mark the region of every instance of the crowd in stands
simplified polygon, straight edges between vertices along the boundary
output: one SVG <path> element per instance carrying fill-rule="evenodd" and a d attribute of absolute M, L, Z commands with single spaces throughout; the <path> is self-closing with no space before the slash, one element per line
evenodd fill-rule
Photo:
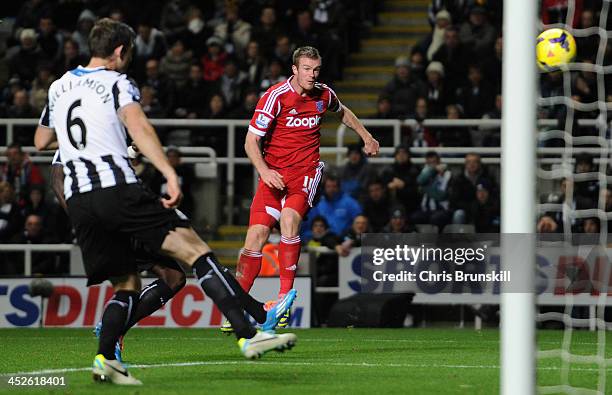
<path fill-rule="evenodd" d="M 341 78 L 343 64 L 349 52 L 356 50 L 364 26 L 372 23 L 374 5 L 365 0 L 294 0 L 290 1 L 202 0 L 153 0 L 145 3 L 118 1 L 71 1 L 27 0 L 4 5 L 3 30 L 0 34 L 0 116 L 4 118 L 38 118 L 45 104 L 50 83 L 79 66 L 86 66 L 89 60 L 88 35 L 97 18 L 107 17 L 125 22 L 133 28 L 136 35 L 133 61 L 128 72 L 140 88 L 142 108 L 150 118 L 249 119 L 260 95 L 271 86 L 291 76 L 292 53 L 297 46 L 312 45 L 318 48 L 326 62 L 321 79 L 331 81 Z M 0 175 L 0 243 L 72 242 L 72 234 L 65 214 L 52 197 L 46 197 L 46 177 L 20 147 L 33 145 L 34 128 L 30 126 L 14 126 L 14 143 L 7 151 L 7 162 Z M 194 200 L 190 190 L 194 175 L 193 167 L 181 163 L 179 149 L 169 149 L 168 155 L 173 166 L 177 168 L 185 196 L 180 209 L 190 216 L 193 210 Z M 227 137 L 224 129 L 203 129 L 190 135 L 183 144 L 216 147 L 219 155 L 225 154 Z M 132 164 L 142 180 L 156 192 L 164 194 L 166 180 L 138 157 Z M 2 253 L 0 275 L 23 272 L 22 254 L 14 257 Z M 58 263 L 33 264 L 34 273 L 66 272 Z M 166 146 L 173 142 L 167 130 L 159 128 L 160 137 Z M 7 142 L 2 130 L 0 141 Z"/>
<path fill-rule="evenodd" d="M 286 79 L 291 75 L 292 52 L 297 46 L 310 45 L 317 47 L 326 61 L 320 78 L 328 82 L 341 78 L 344 62 L 349 52 L 358 46 L 360 35 L 375 13 L 369 1 L 328 0 L 262 1 L 230 0 L 207 1 L 203 0 L 155 0 L 147 2 L 145 9 L 137 2 L 105 1 L 57 1 L 27 0 L 13 4 L 14 10 L 3 22 L 14 22 L 10 35 L 0 38 L 0 116 L 14 118 L 37 118 L 44 106 L 49 85 L 66 72 L 88 62 L 89 53 L 87 37 L 97 18 L 108 17 L 128 23 L 136 33 L 134 58 L 128 74 L 135 79 L 143 94 L 143 105 L 150 118 L 249 118 L 256 98 L 271 86 Z M 16 141 L 24 146 L 32 145 L 33 129 L 29 127 L 15 133 Z M 195 143 L 212 143 L 206 137 Z"/>
<path fill-rule="evenodd" d="M 129 74 L 140 88 L 142 108 L 150 118 L 215 119 L 249 119 L 260 96 L 267 88 L 290 77 L 292 49 L 306 44 L 318 47 L 325 61 L 320 79 L 328 83 L 342 78 L 342 70 L 349 53 L 359 48 L 359 40 L 376 21 L 377 2 L 366 0 L 213 0 L 150 0 L 144 10 L 141 2 L 109 1 L 61 1 L 27 0 L 6 5 L 13 28 L 0 39 L 0 116 L 4 118 L 39 118 L 50 84 L 66 72 L 88 62 L 87 36 L 97 18 L 106 17 L 127 22 L 136 32 L 134 57 Z M 448 224 L 472 224 L 476 232 L 498 232 L 500 224 L 499 183 L 477 154 L 466 154 L 463 169 L 453 171 L 434 150 L 426 154 L 423 167 L 411 162 L 410 147 L 500 146 L 500 129 L 496 127 L 462 128 L 430 128 L 419 122 L 403 135 L 403 144 L 395 149 L 393 164 L 383 168 L 372 167 L 359 146 L 349 148 L 346 165 L 324 177 L 321 197 L 303 225 L 302 240 L 313 245 L 325 245 L 343 255 L 359 244 L 363 232 L 411 232 L 433 225 L 428 231 L 443 231 Z M 379 94 L 376 119 L 474 118 L 501 119 L 502 19 L 502 0 L 432 0 L 427 12 L 431 30 L 408 53 L 395 59 L 395 74 Z M 0 243 L 72 242 L 72 232 L 64 211 L 47 195 L 46 177 L 20 147 L 32 145 L 34 127 L 14 126 L 15 143 L 7 149 L 7 161 L 0 169 Z M 612 211 L 612 189 L 599 187 L 597 181 L 563 180 L 559 193 L 545 194 L 540 202 L 576 208 L 592 208 L 604 200 L 607 211 Z M 571 73 L 572 100 L 583 103 L 595 102 L 600 98 L 597 74 L 586 70 Z M 575 28 L 599 27 L 602 0 L 576 0 L 572 23 Z M 193 168 L 181 163 L 181 151 L 173 148 L 167 152 L 180 177 L 186 197 L 180 208 L 190 216 L 195 204 L 189 190 L 194 178 Z M 224 156 L 227 145 L 225 129 L 206 128 L 190 134 L 184 144 L 216 147 L 218 155 Z M 569 13 L 567 0 L 542 0 L 543 23 L 565 22 Z M 164 192 L 165 180 L 149 165 L 137 157 L 132 164 L 143 182 L 160 194 Z M 540 75 L 540 90 L 543 97 L 565 95 L 563 73 L 553 72 Z M 595 63 L 600 46 L 598 35 L 578 38 L 578 61 Z M 553 211 L 538 218 L 539 232 L 563 232 L 565 212 Z M 53 273 L 65 271 L 65 259 L 57 255 L 35 258 L 34 272 Z M 568 113 L 565 105 L 541 108 L 539 117 L 559 119 L 559 129 L 564 130 Z M 23 264 L 21 256 L 3 256 L 0 275 L 19 271 Z M 597 218 L 572 219 L 572 231 L 594 231 L 600 227 Z M 577 160 L 576 173 L 589 173 L 594 167 L 593 158 L 584 155 Z M 573 126 L 573 136 L 598 136 L 599 129 Z M 598 111 L 575 111 L 573 120 L 598 117 Z M 157 128 L 164 145 L 175 143 L 169 130 Z M 542 146 L 563 147 L 563 139 L 542 139 Z M 612 89 L 612 77 L 605 75 L 605 91 Z M 610 46 L 602 54 L 606 60 L 612 55 Z"/>

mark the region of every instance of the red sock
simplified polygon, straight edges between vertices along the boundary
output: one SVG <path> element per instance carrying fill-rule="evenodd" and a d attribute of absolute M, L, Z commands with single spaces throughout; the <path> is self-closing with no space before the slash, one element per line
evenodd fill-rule
<path fill-rule="evenodd" d="M 236 272 L 236 278 L 244 290 L 248 293 L 253 285 L 254 281 L 260 272 L 262 261 L 262 253 L 257 251 L 243 249 L 239 257 L 239 260 Z"/>
<path fill-rule="evenodd" d="M 279 298 L 285 295 L 290 290 L 293 288 L 294 279 L 296 274 L 298 260 L 299 258 L 301 245 L 300 242 L 300 235 L 293 237 L 289 237 L 281 236 L 281 241 L 279 245 L 279 261 L 280 285 Z"/>

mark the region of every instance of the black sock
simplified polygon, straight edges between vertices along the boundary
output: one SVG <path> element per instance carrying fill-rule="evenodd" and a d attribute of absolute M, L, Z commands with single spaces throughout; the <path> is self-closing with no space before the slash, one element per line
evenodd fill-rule
<path fill-rule="evenodd" d="M 171 299 L 176 294 L 175 290 L 171 289 L 163 280 L 159 279 L 144 288 L 140 294 L 138 306 L 132 315 L 128 324 L 124 330 L 124 334 L 139 321 L 155 312 Z"/>
<path fill-rule="evenodd" d="M 265 322 L 268 314 L 264 308 L 264 304 L 255 299 L 243 289 L 235 278 L 227 268 L 220 264 L 215 255 L 211 253 L 210 257 L 230 286 L 234 291 L 238 299 L 246 312 L 258 322 L 261 324 Z"/>
<path fill-rule="evenodd" d="M 113 360 L 115 359 L 114 351 L 116 342 L 123 333 L 125 328 L 138 305 L 139 300 L 139 296 L 138 292 L 132 291 L 126 291 L 122 290 L 116 292 L 114 296 L 107 304 L 102 317 L 102 327 L 100 335 L 98 354 L 102 354 L 106 359 Z"/>
<path fill-rule="evenodd" d="M 243 310 L 240 305 L 236 293 L 223 275 L 220 268 L 215 264 L 216 260 L 213 253 L 208 253 L 197 259 L 193 266 L 194 273 L 199 280 L 198 281 L 204 291 L 213 301 L 224 315 L 230 322 L 238 339 L 243 338 L 252 338 L 256 333 L 256 331 L 245 317 Z"/>

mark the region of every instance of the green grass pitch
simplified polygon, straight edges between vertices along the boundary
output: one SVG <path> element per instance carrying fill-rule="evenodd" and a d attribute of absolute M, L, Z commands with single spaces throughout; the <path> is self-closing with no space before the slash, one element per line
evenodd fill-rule
<path fill-rule="evenodd" d="M 96 341 L 89 329 L 0 329 L 0 372 L 3 382 L 0 386 L 0 393 L 41 393 L 102 394 L 114 393 L 123 394 L 282 394 L 286 395 L 305 394 L 495 394 L 499 393 L 499 330 L 429 329 L 317 329 L 297 330 L 298 344 L 293 350 L 283 353 L 268 353 L 260 361 L 247 361 L 241 356 L 234 338 L 221 335 L 216 329 L 133 329 L 126 338 L 124 358 L 132 367 L 131 372 L 144 383 L 144 387 L 129 388 L 92 383 L 89 368 L 96 349 Z M 65 375 L 68 385 L 64 388 L 10 388 L 6 385 L 7 373 L 42 371 L 49 370 L 46 376 Z M 597 364 L 572 364 L 569 374 L 571 384 L 596 389 L 599 372 Z M 561 385 L 562 364 L 559 358 L 538 361 L 538 383 L 542 385 Z M 571 353 L 593 356 L 597 351 L 597 333 L 585 331 L 573 331 Z M 542 350 L 560 348 L 564 331 L 538 331 L 538 347 Z M 611 370 L 606 370 L 607 381 L 612 383 Z M 612 346 L 608 340 L 606 356 L 610 355 Z"/>

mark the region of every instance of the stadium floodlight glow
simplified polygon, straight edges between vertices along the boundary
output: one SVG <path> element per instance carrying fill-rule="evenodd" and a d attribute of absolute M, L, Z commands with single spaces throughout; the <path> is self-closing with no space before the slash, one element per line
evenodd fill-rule
<path fill-rule="evenodd" d="M 535 269 L 535 244 L 532 236 L 527 248 L 518 251 L 504 241 L 506 234 L 533 234 L 535 230 L 535 197 L 536 141 L 535 127 L 536 117 L 536 72 L 535 49 L 537 2 L 532 0 L 513 0 L 504 2 L 503 19 L 504 33 L 502 86 L 503 90 L 501 191 L 502 215 L 502 264 L 505 270 L 511 270 L 513 278 L 533 284 Z M 535 297 L 534 292 L 522 293 L 503 292 L 502 286 L 501 307 L 501 352 L 500 393 L 506 395 L 530 395 L 535 393 Z"/>

